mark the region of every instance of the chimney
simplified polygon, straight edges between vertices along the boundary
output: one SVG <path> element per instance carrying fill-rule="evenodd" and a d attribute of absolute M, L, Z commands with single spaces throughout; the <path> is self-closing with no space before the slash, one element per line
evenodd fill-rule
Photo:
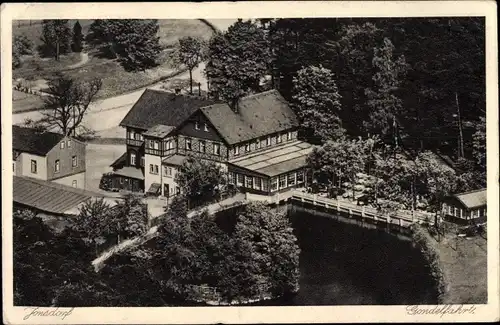
<path fill-rule="evenodd" d="M 229 105 L 232 110 L 236 113 L 239 113 L 239 98 L 233 98 L 230 103 Z"/>

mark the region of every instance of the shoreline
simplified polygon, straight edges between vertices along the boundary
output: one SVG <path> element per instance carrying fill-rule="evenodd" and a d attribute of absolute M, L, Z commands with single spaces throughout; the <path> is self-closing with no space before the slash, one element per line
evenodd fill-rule
<path fill-rule="evenodd" d="M 426 228 L 420 225 L 414 225 L 412 234 L 415 244 L 419 246 L 428 262 L 438 285 L 439 295 L 438 300 L 440 304 L 483 304 L 487 303 L 487 274 L 486 263 L 487 258 L 486 249 L 482 250 L 480 244 L 486 245 L 486 239 L 479 236 L 468 238 L 459 238 L 446 233 L 442 240 L 438 242 L 435 238 L 431 236 Z"/>

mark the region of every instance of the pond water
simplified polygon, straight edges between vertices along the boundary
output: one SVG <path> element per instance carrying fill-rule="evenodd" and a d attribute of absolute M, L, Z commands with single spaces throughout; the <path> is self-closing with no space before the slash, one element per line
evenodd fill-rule
<path fill-rule="evenodd" d="M 368 229 L 361 226 L 323 217 L 303 210 L 289 213 L 301 249 L 300 260 L 300 290 L 296 295 L 276 300 L 262 302 L 255 305 L 279 306 L 288 305 L 386 305 L 428 304 L 437 304 L 437 293 L 435 283 L 420 251 L 413 247 L 410 240 L 404 240 L 381 229 Z"/>

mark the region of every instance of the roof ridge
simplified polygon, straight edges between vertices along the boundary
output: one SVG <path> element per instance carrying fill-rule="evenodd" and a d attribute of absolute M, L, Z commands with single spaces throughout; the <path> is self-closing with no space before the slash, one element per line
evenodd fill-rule
<path fill-rule="evenodd" d="M 278 90 L 273 88 L 274 89 L 272 89 L 265 91 L 254 94 L 252 94 L 242 97 L 241 100 L 247 99 L 255 97 L 264 95 L 275 92 L 281 95 Z"/>
<path fill-rule="evenodd" d="M 14 178 L 19 178 L 33 183 L 50 187 L 56 189 L 64 190 L 70 192 L 77 194 L 92 196 L 95 196 L 104 197 L 104 195 L 91 191 L 83 189 L 76 188 L 61 184 L 55 183 L 50 181 L 38 179 L 26 176 L 18 176 L 14 175 Z"/>
<path fill-rule="evenodd" d="M 60 136 L 65 137 L 65 135 L 64 134 L 46 130 L 40 130 L 33 128 L 24 126 L 16 125 L 12 125 L 12 128 L 19 128 L 19 129 L 32 131 L 33 133 L 44 134 L 51 134 Z"/>
<path fill-rule="evenodd" d="M 482 188 L 480 189 L 472 190 L 464 192 L 453 194 L 456 196 L 464 195 L 478 192 L 485 191 L 488 189 L 486 188 Z"/>

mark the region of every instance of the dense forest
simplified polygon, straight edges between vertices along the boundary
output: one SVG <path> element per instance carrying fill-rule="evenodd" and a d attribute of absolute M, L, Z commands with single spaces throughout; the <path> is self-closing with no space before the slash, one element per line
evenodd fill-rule
<path fill-rule="evenodd" d="M 272 75 L 272 85 L 294 104 L 294 82 L 300 70 L 309 67 L 321 67 L 330 72 L 338 89 L 339 99 L 337 112 L 343 127 L 350 135 L 359 136 L 377 134 L 391 142 L 396 135 L 400 142 L 410 150 L 440 149 L 444 153 L 453 157 L 465 157 L 473 159 L 473 134 L 484 120 L 479 117 L 485 117 L 485 20 L 479 17 L 431 18 L 345 19 L 260 19 L 254 22 L 240 21 L 232 25 L 227 32 L 213 38 L 209 46 L 209 61 L 207 65 L 207 74 L 211 81 L 213 93 L 223 98 L 259 91 L 264 88 L 257 82 L 266 75 Z M 317 87 L 308 90 L 313 93 Z"/>

